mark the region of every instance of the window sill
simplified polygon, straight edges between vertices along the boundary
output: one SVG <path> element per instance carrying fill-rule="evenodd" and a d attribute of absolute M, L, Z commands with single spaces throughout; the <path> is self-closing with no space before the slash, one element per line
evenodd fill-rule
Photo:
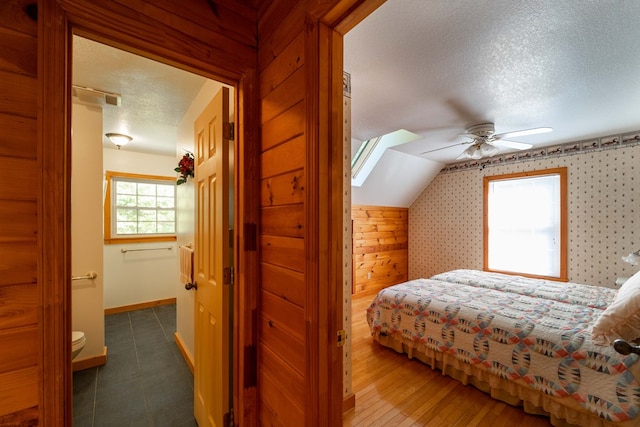
<path fill-rule="evenodd" d="M 174 234 L 170 236 L 146 236 L 124 237 L 120 237 L 104 238 L 104 244 L 112 244 L 135 243 L 141 243 L 164 242 L 170 242 L 178 240 Z"/>

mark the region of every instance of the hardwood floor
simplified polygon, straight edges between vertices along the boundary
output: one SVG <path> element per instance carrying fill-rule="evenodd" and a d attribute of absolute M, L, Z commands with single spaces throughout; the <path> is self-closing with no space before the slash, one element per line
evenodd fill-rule
<path fill-rule="evenodd" d="M 355 409 L 346 413 L 343 418 L 343 426 L 448 426 L 535 427 L 551 425 L 548 418 L 526 414 L 521 408 L 513 407 L 493 399 L 488 395 L 471 386 L 466 386 L 416 360 L 410 360 L 404 355 L 383 347 L 373 341 L 367 325 L 365 314 L 372 297 L 363 297 L 352 301 L 352 367 L 353 391 L 356 396 Z"/>

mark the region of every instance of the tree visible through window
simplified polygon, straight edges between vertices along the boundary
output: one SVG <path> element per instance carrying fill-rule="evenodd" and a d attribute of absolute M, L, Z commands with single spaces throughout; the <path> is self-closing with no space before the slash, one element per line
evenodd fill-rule
<path fill-rule="evenodd" d="M 108 183 L 105 205 L 105 240 L 134 238 L 140 241 L 155 240 L 175 240 L 175 178 L 108 172 L 107 177 Z"/>
<path fill-rule="evenodd" d="M 484 269 L 566 281 L 566 167 L 539 171 L 487 177 L 484 178 L 484 249 Z"/>

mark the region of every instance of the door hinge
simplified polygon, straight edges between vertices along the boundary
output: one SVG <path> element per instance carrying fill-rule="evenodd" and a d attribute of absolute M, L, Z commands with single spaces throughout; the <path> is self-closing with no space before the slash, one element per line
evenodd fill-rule
<path fill-rule="evenodd" d="M 226 285 L 233 285 L 234 283 L 234 271 L 233 267 L 225 267 L 223 273 L 223 283 Z"/>
<path fill-rule="evenodd" d="M 223 421 L 224 427 L 234 427 L 234 421 L 233 410 L 231 410 L 225 414 L 223 418 Z"/>
<path fill-rule="evenodd" d="M 337 346 L 339 347 L 343 346 L 346 338 L 346 333 L 344 329 L 337 331 Z"/>
<path fill-rule="evenodd" d="M 234 122 L 228 122 L 223 124 L 223 138 L 229 140 L 234 140 L 235 135 Z"/>

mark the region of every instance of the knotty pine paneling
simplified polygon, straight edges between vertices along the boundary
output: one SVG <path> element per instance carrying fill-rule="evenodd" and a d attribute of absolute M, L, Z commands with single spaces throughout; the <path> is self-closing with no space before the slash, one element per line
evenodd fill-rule
<path fill-rule="evenodd" d="M 33 77 L 6 71 L 0 70 L 0 82 L 2 82 L 2 95 L 0 98 L 0 113 L 12 114 L 27 117 L 36 117 L 37 111 L 37 80 Z M 6 59 L 0 62 L 10 62 L 12 59 Z M 9 54 L 9 52 L 0 52 L 0 54 Z M 0 169 L 1 170 L 11 170 L 9 169 Z"/>
<path fill-rule="evenodd" d="M 0 69 L 6 71 L 35 77 L 37 73 L 37 64 L 36 59 L 32 52 L 37 49 L 37 39 L 31 35 L 17 32 L 0 27 Z"/>
<path fill-rule="evenodd" d="M 0 416 L 0 426 L 35 426 L 39 425 L 40 414 L 37 406 L 25 409 L 5 415 Z"/>
<path fill-rule="evenodd" d="M 201 18 L 210 21 L 209 26 L 194 25 L 193 17 L 184 18 L 171 12 L 173 0 L 159 0 L 155 1 L 145 0 L 120 1 L 104 0 L 71 0 L 67 6 L 73 11 L 79 8 L 88 14 L 84 19 L 103 19 L 100 23 L 112 31 L 119 31 L 119 37 L 124 37 L 132 40 L 137 39 L 134 44 L 148 44 L 144 47 L 151 52 L 158 50 L 168 50 L 173 56 L 179 55 L 184 63 L 200 62 L 204 69 L 216 72 L 216 79 L 233 84 L 233 80 L 225 81 L 229 74 L 229 70 L 249 70 L 256 62 L 256 49 L 257 38 L 248 37 L 238 40 L 232 32 L 219 32 L 219 27 L 213 24 L 220 20 L 217 5 L 232 5 L 235 1 L 215 1 L 216 8 L 209 7 L 207 2 L 190 1 L 179 4 L 186 11 L 197 10 L 202 14 Z M 228 24 L 232 25 L 235 20 L 243 21 L 246 14 L 238 14 L 229 9 Z"/>
<path fill-rule="evenodd" d="M 4 130 L 0 134 L 0 157 L 20 158 L 29 159 L 36 159 L 36 145 L 34 142 L 37 136 L 36 120 L 32 118 L 0 113 L 0 129 Z"/>
<path fill-rule="evenodd" d="M 305 58 L 304 5 L 297 5 L 294 12 L 289 11 L 289 1 L 274 1 L 264 12 L 258 25 L 262 43 L 259 52 L 261 112 L 260 199 L 260 223 L 261 289 L 260 296 L 261 318 L 261 339 L 258 351 L 259 370 L 260 420 L 267 425 L 305 425 L 304 409 L 305 405 L 306 322 L 305 255 L 305 164 L 307 151 L 305 85 L 306 79 Z"/>
<path fill-rule="evenodd" d="M 261 119 L 262 125 L 300 102 L 304 96 L 304 68 L 300 68 L 278 85 L 262 99 L 261 106 Z"/>
<path fill-rule="evenodd" d="M 353 206 L 351 212 L 353 224 L 353 292 L 355 296 L 371 295 L 386 287 L 408 280 L 408 208 L 364 206 Z"/>
<path fill-rule="evenodd" d="M 268 7 L 262 10 L 258 22 L 258 30 L 260 41 L 258 52 L 258 70 L 261 72 L 267 68 L 272 62 L 278 58 L 291 42 L 297 37 L 304 34 L 305 23 L 306 3 L 294 0 L 280 0 L 270 2 Z"/>
<path fill-rule="evenodd" d="M 288 353 L 276 353 L 272 351 L 268 347 L 264 347 L 260 357 L 260 362 L 265 370 L 281 390 L 285 390 L 285 394 L 295 406 L 302 408 L 303 406 L 304 386 L 303 375 L 292 370 L 289 364 L 280 355 Z"/>
<path fill-rule="evenodd" d="M 298 104 L 280 114 L 270 121 L 262 125 L 261 130 L 262 137 L 261 140 L 261 150 L 264 151 L 292 138 L 303 135 L 304 131 L 306 110 L 304 102 L 299 102 Z"/>
<path fill-rule="evenodd" d="M 37 325 L 33 325 L 28 327 L 11 329 L 7 331 L 0 331 L 0 362 L 0 373 L 17 370 L 34 366 L 38 364 L 39 342 L 39 333 Z"/>
<path fill-rule="evenodd" d="M 40 299 L 38 293 L 39 290 L 37 284 L 21 284 L 23 285 L 0 286 L 0 323 L 0 331 L 7 331 L 13 328 L 19 328 L 28 325 L 37 325 L 39 321 L 39 307 Z M 23 350 L 28 350 L 30 347 Z"/>
<path fill-rule="evenodd" d="M 41 287 L 38 281 L 38 244 L 39 228 L 38 207 L 40 168 L 38 160 L 37 121 L 38 110 L 37 93 L 37 23 L 24 12 L 33 1 L 25 0 L 8 0 L 0 2 L 0 94 L 0 168 L 4 175 L 0 183 L 0 425 L 40 425 L 40 386 L 42 382 L 41 345 L 43 337 L 41 327 L 42 300 Z"/>
<path fill-rule="evenodd" d="M 261 175 L 264 177 L 269 177 L 292 171 L 298 169 L 304 164 L 305 152 L 304 138 L 299 136 L 274 147 L 264 152 L 261 157 Z"/>
<path fill-rule="evenodd" d="M 222 2 L 218 1 L 214 3 L 206 2 L 191 2 L 187 8 L 182 2 L 169 1 L 156 4 L 143 0 L 119 0 L 120 3 L 133 8 L 144 8 L 146 15 L 159 21 L 166 20 L 169 16 L 175 21 L 179 16 L 181 24 L 173 23 L 178 28 L 183 25 L 192 27 L 196 25 L 207 31 L 212 31 L 218 34 L 223 34 L 245 46 L 256 46 L 257 36 L 255 24 L 257 15 L 255 11 L 243 5 L 239 2 Z"/>
<path fill-rule="evenodd" d="M 265 234 L 300 238 L 304 237 L 304 205 L 300 203 L 296 204 L 272 207 L 266 207 L 261 209 L 261 221 L 260 225 L 261 229 Z"/>
<path fill-rule="evenodd" d="M 286 394 L 282 392 L 282 386 L 275 381 L 272 375 L 278 375 L 278 372 L 272 372 L 265 369 L 260 369 L 258 381 L 260 385 L 260 393 L 261 403 L 259 407 L 259 417 L 261 426 L 305 426 L 304 413 L 300 406 L 297 406 L 291 398 Z M 261 348 L 259 352 L 268 351 Z"/>
<path fill-rule="evenodd" d="M 260 205 L 264 207 L 269 206 L 275 206 L 289 204 L 298 204 L 304 202 L 305 177 L 302 169 L 293 172 L 261 180 L 260 187 L 261 194 Z"/>
<path fill-rule="evenodd" d="M 0 2 L 0 28 L 4 28 L 13 30 L 33 36 L 37 36 L 37 22 L 29 17 L 25 11 L 29 5 L 32 5 L 36 2 L 33 0 L 4 0 Z M 30 53 L 35 60 L 36 56 L 35 51 L 31 51 Z"/>
<path fill-rule="evenodd" d="M 0 248 L 2 244 L 11 243 L 36 243 L 37 233 L 37 204 L 33 201 L 19 201 L 5 200 L 0 203 Z"/>
<path fill-rule="evenodd" d="M 306 291 L 303 274 L 299 272 L 286 268 L 279 267 L 275 265 L 264 263 L 261 269 L 261 285 L 263 289 L 271 293 L 300 307 L 304 306 L 306 295 Z"/>
<path fill-rule="evenodd" d="M 287 354 L 286 363 L 300 375 L 304 375 L 304 349 L 303 342 L 281 328 L 277 327 L 269 317 L 261 317 L 260 328 L 261 332 L 260 336 L 260 340 L 264 346 L 279 354 Z"/>
<path fill-rule="evenodd" d="M 257 14 L 254 4 L 234 0 L 204 1 L 139 0 L 1 0 L 0 5 L 0 95 L 0 168 L 6 175 L 0 183 L 0 349 L 11 347 L 11 351 L 2 352 L 0 382 L 0 425 L 70 425 L 70 368 L 66 340 L 70 309 L 68 281 L 68 241 L 66 237 L 69 217 L 64 204 L 69 175 L 66 114 L 63 110 L 68 65 L 65 51 L 70 21 L 88 35 L 95 34 L 102 40 L 159 58 L 193 71 L 200 71 L 233 84 L 246 73 L 254 73 L 257 66 Z M 256 99 L 243 117 L 259 115 Z M 255 127 L 255 121 L 248 120 L 242 125 Z M 239 410 L 240 423 L 246 411 Z M 253 192 L 257 193 L 257 180 Z"/>
<path fill-rule="evenodd" d="M 28 368 L 9 371 L 5 373 L 0 373 L 0 420 L 5 415 L 13 413 L 37 406 L 39 402 L 39 395 L 38 386 L 40 375 L 37 365 Z"/>
<path fill-rule="evenodd" d="M 37 245 L 34 241 L 29 242 L 11 241 L 11 239 L 6 239 L 10 242 L 0 244 L 0 294 L 2 291 L 2 286 L 6 285 L 21 284 L 29 284 L 36 283 L 37 279 Z M 0 201 L 0 205 L 5 204 Z"/>
<path fill-rule="evenodd" d="M 285 78 L 293 73 L 304 64 L 304 38 L 301 33 L 293 42 L 288 45 L 282 53 L 278 56 L 265 68 L 261 74 L 260 89 L 261 98 L 265 96 L 277 87 Z"/>
<path fill-rule="evenodd" d="M 303 308 L 292 303 L 280 297 L 265 290 L 260 292 L 260 304 L 263 317 L 267 318 L 270 322 L 270 326 L 274 328 L 278 328 L 286 332 L 299 341 L 303 342 L 305 337 L 304 320 L 304 312 Z"/>
<path fill-rule="evenodd" d="M 295 271 L 304 273 L 304 239 L 287 237 L 261 235 L 260 242 L 261 261 L 267 263 L 291 269 Z"/>
<path fill-rule="evenodd" d="M 0 182 L 0 200 L 26 200 L 31 201 L 36 200 L 37 195 L 38 165 L 35 160 L 0 157 L 0 170 L 5 174 Z"/>

